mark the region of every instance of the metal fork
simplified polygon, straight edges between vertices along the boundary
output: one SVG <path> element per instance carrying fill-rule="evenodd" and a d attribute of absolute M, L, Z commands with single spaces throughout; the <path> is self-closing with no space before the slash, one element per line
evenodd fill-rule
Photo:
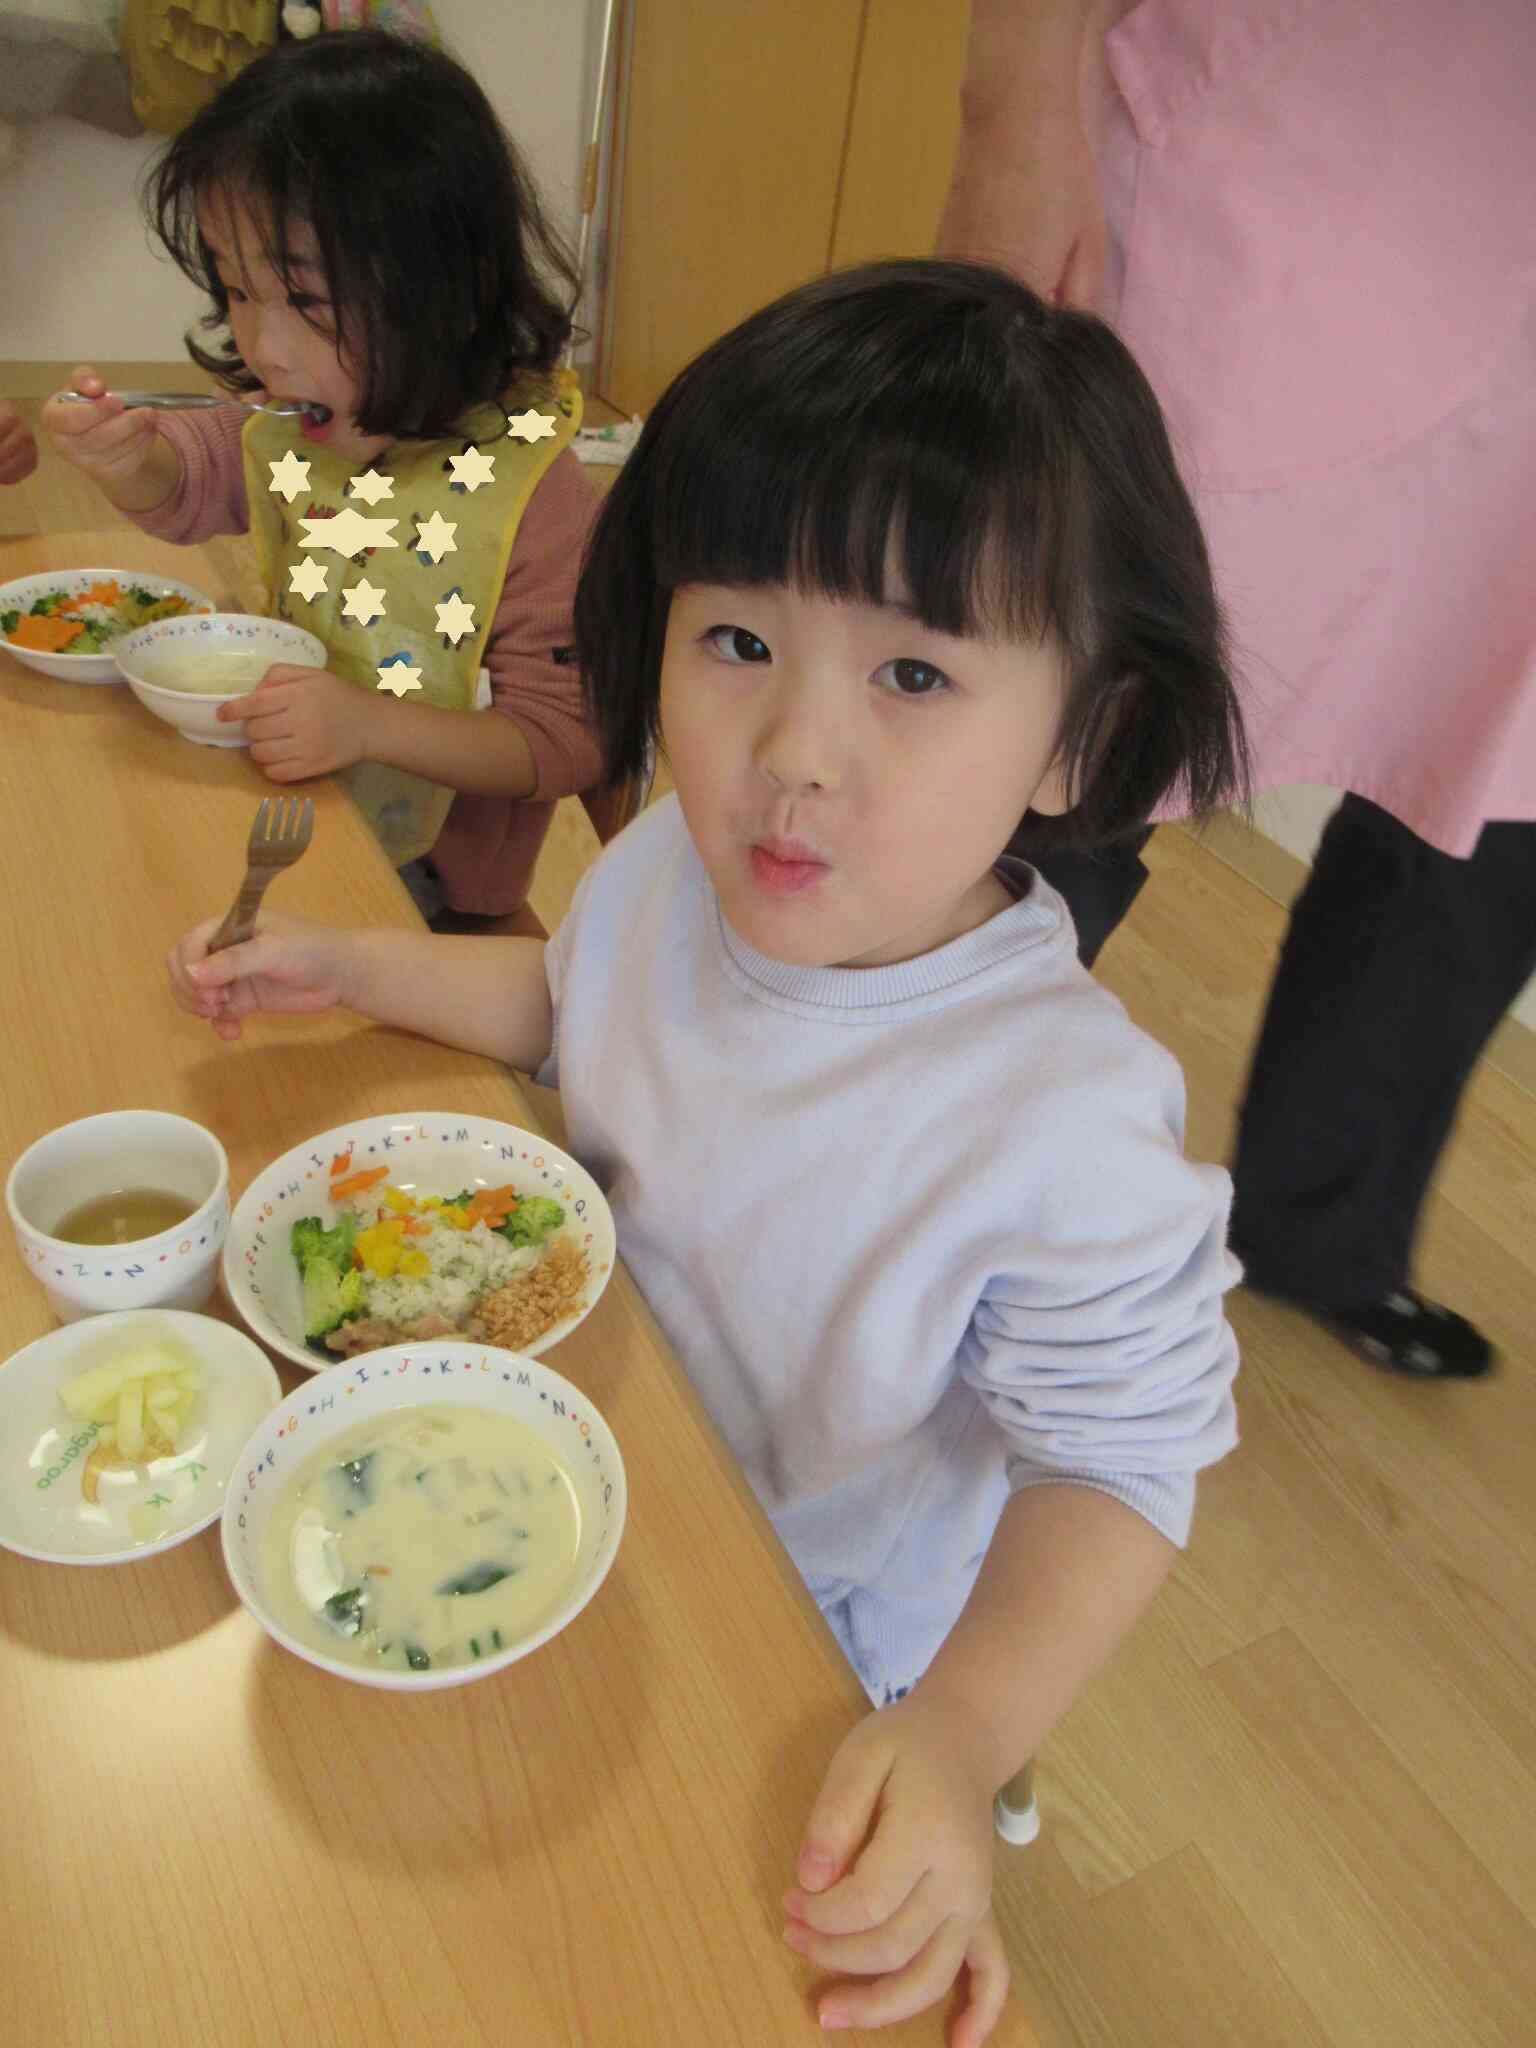
<path fill-rule="evenodd" d="M 145 409 L 165 411 L 207 409 L 232 402 L 227 395 L 186 392 L 121 391 L 116 393 L 126 409 Z M 302 405 L 288 403 L 237 401 L 244 409 L 282 416 L 295 416 L 306 410 Z M 72 402 L 95 403 L 92 399 L 72 388 L 57 395 Z M 319 408 L 330 418 L 329 408 Z"/>
<path fill-rule="evenodd" d="M 276 874 L 295 863 L 310 845 L 314 824 L 314 806 L 312 798 L 265 798 L 260 802 L 248 841 L 246 873 L 233 906 L 208 945 L 212 953 L 246 941 L 251 937 L 263 894 Z"/>

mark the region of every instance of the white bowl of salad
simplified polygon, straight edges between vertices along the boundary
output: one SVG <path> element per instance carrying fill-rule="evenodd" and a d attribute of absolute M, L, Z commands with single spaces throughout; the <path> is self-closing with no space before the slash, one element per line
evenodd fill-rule
<path fill-rule="evenodd" d="M 465 1339 L 537 1357 L 574 1329 L 594 1307 L 612 1272 L 616 1248 L 612 1216 L 601 1190 L 582 1166 L 540 1136 L 511 1125 L 450 1111 L 363 1119 L 318 1135 L 281 1156 L 250 1183 L 233 1210 L 223 1257 L 223 1279 L 230 1300 L 258 1339 L 297 1365 L 316 1372 L 377 1349 L 437 1339 Z"/>
<path fill-rule="evenodd" d="M 126 634 L 155 621 L 214 609 L 214 599 L 195 587 L 154 573 L 110 568 L 85 568 L 38 573 L 0 585 L 0 647 L 15 660 L 56 679 L 100 685 L 122 682 L 113 644 Z"/>

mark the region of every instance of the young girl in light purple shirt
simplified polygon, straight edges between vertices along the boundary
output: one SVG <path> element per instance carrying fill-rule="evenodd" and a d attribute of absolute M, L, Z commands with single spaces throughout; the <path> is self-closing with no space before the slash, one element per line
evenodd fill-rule
<path fill-rule="evenodd" d="M 992 1803 L 1152 1599 L 1188 1534 L 1196 1474 L 1234 1444 L 1226 1174 L 1184 1160 L 1179 1070 L 1079 966 L 1070 918 L 1029 861 L 1044 846 L 1109 844 L 1176 792 L 1199 811 L 1241 790 L 1244 750 L 1203 543 L 1152 397 L 1126 350 L 1096 318 L 1050 309 L 1003 273 L 966 264 L 882 263 L 809 284 L 741 324 L 683 373 L 657 406 L 602 512 L 577 597 L 576 636 L 611 775 L 639 772 L 660 740 L 677 786 L 605 850 L 549 945 L 264 922 L 250 943 L 210 956 L 202 924 L 171 955 L 176 998 L 230 1039 L 252 1013 L 343 1005 L 559 1081 L 572 1147 L 606 1186 L 628 1264 L 878 1708 L 832 1757 L 786 1900 L 788 1942 L 838 1978 L 820 1997 L 823 2026 L 877 2025 L 921 2010 L 968 1973 L 953 2044 L 977 2048 L 1003 2008 L 1008 1971 L 990 1908 Z"/>

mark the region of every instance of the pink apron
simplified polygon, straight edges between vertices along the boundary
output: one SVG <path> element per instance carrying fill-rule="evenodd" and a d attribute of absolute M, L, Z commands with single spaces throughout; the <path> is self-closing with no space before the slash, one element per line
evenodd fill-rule
<path fill-rule="evenodd" d="M 1141 0 L 1110 33 L 1105 190 L 1115 248 L 1110 313 L 1158 390 L 1206 527 L 1229 621 L 1261 786 L 1318 782 L 1367 795 L 1447 852 L 1467 854 L 1487 818 L 1536 819 L 1536 0 Z"/>

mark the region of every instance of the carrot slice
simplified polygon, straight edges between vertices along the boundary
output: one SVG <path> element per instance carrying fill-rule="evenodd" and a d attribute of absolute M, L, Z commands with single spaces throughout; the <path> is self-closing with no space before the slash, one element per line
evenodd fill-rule
<path fill-rule="evenodd" d="M 350 1168 L 352 1160 L 352 1155 L 350 1151 L 341 1155 L 336 1155 L 333 1159 L 330 1171 L 332 1180 Z"/>
<path fill-rule="evenodd" d="M 27 614 L 21 617 L 14 628 L 7 636 L 12 643 L 36 651 L 60 652 L 65 650 L 86 630 L 82 621 L 62 618 L 56 615 Z"/>
<path fill-rule="evenodd" d="M 61 613 L 75 613 L 93 604 L 114 606 L 122 602 L 122 593 L 116 581 L 106 581 L 95 585 L 67 600 L 58 608 Z"/>
<path fill-rule="evenodd" d="M 330 1183 L 329 1193 L 333 1200 L 340 1200 L 364 1192 L 387 1177 L 390 1169 L 386 1166 L 375 1169 L 363 1170 Z"/>

